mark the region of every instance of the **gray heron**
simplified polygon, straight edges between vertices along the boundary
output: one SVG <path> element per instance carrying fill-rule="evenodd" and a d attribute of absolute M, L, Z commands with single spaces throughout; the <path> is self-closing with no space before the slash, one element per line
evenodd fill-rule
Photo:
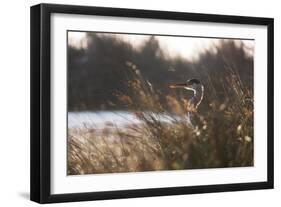
<path fill-rule="evenodd" d="M 194 113 L 196 113 L 198 107 L 202 101 L 204 94 L 204 87 L 202 83 L 199 80 L 195 79 L 190 79 L 183 83 L 170 84 L 169 87 L 173 89 L 178 89 L 176 88 L 188 90 L 193 92 L 193 96 L 189 99 L 185 105 L 185 107 L 187 111 L 187 121 L 193 128 L 194 126 L 193 120 L 194 118 Z"/>

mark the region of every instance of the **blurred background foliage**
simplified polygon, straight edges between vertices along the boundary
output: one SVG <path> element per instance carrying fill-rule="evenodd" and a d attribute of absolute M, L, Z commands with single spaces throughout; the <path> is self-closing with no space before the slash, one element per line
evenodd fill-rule
<path fill-rule="evenodd" d="M 163 94 L 159 100 L 163 105 L 165 100 L 161 99 L 171 92 L 167 84 L 181 82 L 191 78 L 196 78 L 200 80 L 205 87 L 205 95 L 204 99 L 208 99 L 209 95 L 221 103 L 231 101 L 232 94 L 227 94 L 227 98 L 225 91 L 229 88 L 231 83 L 227 78 L 232 76 L 239 77 L 240 83 L 244 84 L 246 89 L 253 91 L 253 57 L 247 54 L 244 43 L 237 44 L 237 40 L 232 40 L 222 39 L 218 44 L 214 45 L 211 49 L 201 52 L 196 60 L 189 60 L 185 59 L 180 56 L 173 57 L 169 57 L 166 53 L 160 46 L 159 42 L 154 36 L 150 36 L 137 50 L 128 42 L 113 36 L 94 33 L 87 33 L 87 48 L 77 48 L 68 44 L 68 107 L 69 111 L 110 110 L 125 110 L 126 106 L 116 98 L 116 93 L 129 94 L 127 82 L 133 78 L 132 71 L 132 67 L 138 69 L 144 79 L 151 83 L 158 94 Z M 211 102 L 203 101 L 201 107 L 207 109 Z"/>

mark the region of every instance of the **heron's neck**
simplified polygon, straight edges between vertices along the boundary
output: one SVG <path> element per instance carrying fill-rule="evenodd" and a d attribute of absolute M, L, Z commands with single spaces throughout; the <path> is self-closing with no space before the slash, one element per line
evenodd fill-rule
<path fill-rule="evenodd" d="M 204 92 L 204 87 L 201 85 L 197 86 L 199 87 L 194 88 L 194 90 L 192 90 L 194 94 L 193 93 L 193 97 L 192 97 L 189 102 L 190 104 L 191 105 L 195 108 L 193 109 L 197 109 L 197 108 L 200 104 L 203 98 Z"/>

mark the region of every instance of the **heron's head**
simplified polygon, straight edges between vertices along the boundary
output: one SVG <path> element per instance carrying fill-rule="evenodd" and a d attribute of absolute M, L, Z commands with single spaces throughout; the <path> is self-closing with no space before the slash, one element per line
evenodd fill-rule
<path fill-rule="evenodd" d="M 181 83 L 170 84 L 169 87 L 173 89 L 178 88 L 182 88 L 187 90 L 191 90 L 193 91 L 197 90 L 198 87 L 202 86 L 201 82 L 197 79 L 188 79 L 190 80 L 185 81 L 187 82 Z"/>

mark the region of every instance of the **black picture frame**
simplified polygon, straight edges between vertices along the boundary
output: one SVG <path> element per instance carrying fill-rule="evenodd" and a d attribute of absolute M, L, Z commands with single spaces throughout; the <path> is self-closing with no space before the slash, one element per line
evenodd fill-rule
<path fill-rule="evenodd" d="M 143 10 L 112 8 L 81 6 L 46 4 L 40 4 L 31 7 L 31 60 L 30 58 L 31 66 L 31 150 L 30 199 L 35 202 L 44 203 L 80 201 L 140 197 L 203 193 L 231 191 L 251 190 L 258 189 L 269 189 L 273 188 L 274 174 L 273 119 L 273 106 L 274 85 L 273 74 L 273 68 L 274 20 L 269 18 L 221 15 L 188 13 L 161 11 Z M 198 186 L 175 187 L 144 189 L 98 192 L 91 192 L 68 194 L 51 194 L 50 172 L 51 168 L 50 153 L 51 145 L 50 141 L 51 119 L 50 109 L 51 105 L 51 97 L 50 82 L 51 78 L 50 67 L 50 34 L 51 30 L 50 23 L 50 17 L 52 13 L 59 13 L 123 17 L 145 18 L 154 19 L 177 20 L 186 21 L 228 23 L 254 25 L 262 25 L 267 26 L 267 39 L 268 43 L 267 54 L 267 66 L 268 82 L 267 89 L 268 95 L 267 100 L 268 106 L 267 128 L 267 181 L 263 182 L 256 182 L 229 184 L 208 185 Z"/>

